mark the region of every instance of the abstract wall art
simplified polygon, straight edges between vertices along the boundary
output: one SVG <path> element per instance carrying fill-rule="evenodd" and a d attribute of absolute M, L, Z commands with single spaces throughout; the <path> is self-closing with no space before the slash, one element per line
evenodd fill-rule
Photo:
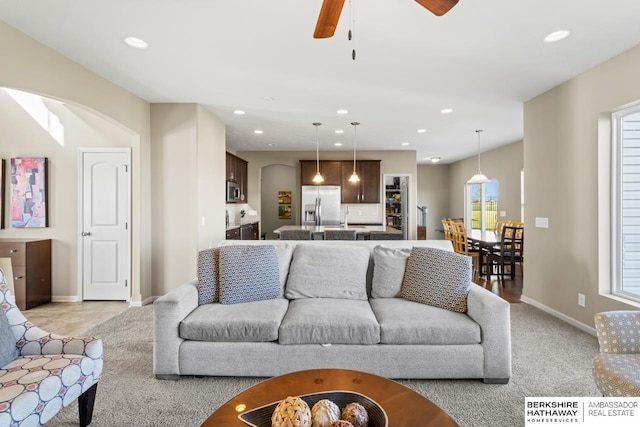
<path fill-rule="evenodd" d="M 47 203 L 47 158 L 41 157 L 36 157 L 32 158 L 11 158 L 11 193 L 10 197 L 11 203 L 10 210 L 11 222 L 11 226 L 15 228 L 40 228 L 48 226 Z"/>
<path fill-rule="evenodd" d="M 292 191 L 278 191 L 278 219 L 291 219 L 292 217 L 291 197 Z"/>

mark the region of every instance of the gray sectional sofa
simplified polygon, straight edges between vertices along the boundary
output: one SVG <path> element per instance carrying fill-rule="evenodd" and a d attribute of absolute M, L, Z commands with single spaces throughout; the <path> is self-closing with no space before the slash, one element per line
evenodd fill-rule
<path fill-rule="evenodd" d="M 391 378 L 442 379 L 481 379 L 487 383 L 508 383 L 511 374 L 510 309 L 508 302 L 475 284 L 470 284 L 464 312 L 456 312 L 405 299 L 400 291 L 404 266 L 412 247 L 428 247 L 451 251 L 449 241 L 411 241 L 301 242 L 295 241 L 228 241 L 212 242 L 212 247 L 231 245 L 269 245 L 276 249 L 280 289 L 277 296 L 266 300 L 226 304 L 218 302 L 199 305 L 199 284 L 196 278 L 154 301 L 154 374 L 161 379 L 177 379 L 182 375 L 215 376 L 275 376 L 294 371 L 318 368 L 338 368 L 360 370 Z M 251 273 L 262 272 L 262 265 L 253 266 L 243 268 Z M 230 264 L 220 256 L 219 273 Z M 224 298 L 223 289 L 217 289 L 220 302 Z M 228 299 L 238 297 L 226 290 Z M 250 273 L 246 281 L 257 280 Z"/>

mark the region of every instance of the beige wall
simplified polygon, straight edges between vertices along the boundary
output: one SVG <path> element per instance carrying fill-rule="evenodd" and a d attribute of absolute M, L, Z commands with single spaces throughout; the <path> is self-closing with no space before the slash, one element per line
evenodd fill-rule
<path fill-rule="evenodd" d="M 435 230 L 442 230 L 441 219 L 445 217 L 464 217 L 464 190 L 468 179 L 477 172 L 477 155 L 451 164 L 439 165 L 418 165 L 418 204 L 427 206 L 429 210 L 428 215 L 428 239 L 444 239 L 443 233 Z M 491 179 L 498 180 L 498 210 L 506 212 L 506 219 L 520 220 L 521 189 L 520 184 L 521 171 L 523 167 L 523 142 L 516 142 L 481 154 L 482 171 Z"/>
<path fill-rule="evenodd" d="M 149 121 L 149 104 L 141 99 L 25 35 L 0 20 L 0 87 L 14 88 L 44 95 L 73 104 L 83 106 L 108 120 L 126 129 L 132 139 L 132 179 L 133 183 L 132 228 L 132 300 L 138 302 L 152 295 L 151 285 L 150 170 Z M 69 285 L 57 282 L 64 277 L 76 277 L 76 262 L 70 259 L 68 265 L 55 266 L 57 271 L 67 270 L 54 279 L 54 295 L 63 295 L 71 293 Z M 75 224 L 73 230 L 58 230 L 48 229 L 36 231 L 30 230 L 19 234 L 24 237 L 56 237 L 58 232 L 76 233 Z M 64 208 L 65 214 L 76 215 L 77 205 L 73 202 Z M 68 251 L 77 251 L 77 244 L 69 243 Z M 8 236 L 9 230 L 0 230 L 0 237 Z M 50 203 L 55 206 L 58 202 L 52 199 Z M 76 192 L 75 183 L 71 191 Z"/>
<path fill-rule="evenodd" d="M 78 149 L 92 147 L 131 147 L 132 141 L 131 134 L 91 113 L 56 101 L 40 98 L 46 107 L 47 113 L 57 117 L 64 130 L 63 146 L 37 123 L 35 119 L 4 91 L 0 88 L 0 116 L 2 123 L 0 127 L 0 158 L 5 160 L 6 174 L 4 183 L 7 194 L 5 201 L 5 229 L 0 231 L 0 238 L 52 238 L 52 296 L 54 301 L 74 301 L 78 294 L 77 265 L 78 213 L 77 207 L 78 163 Z M 37 229 L 11 228 L 9 191 L 10 157 L 46 157 L 48 161 L 48 211 L 49 227 Z"/>
<path fill-rule="evenodd" d="M 196 104 L 151 104 L 152 173 L 153 243 L 153 291 L 156 296 L 163 295 L 196 276 L 198 250 L 207 248 L 211 239 L 224 239 L 224 198 L 225 158 L 224 125 Z"/>
<path fill-rule="evenodd" d="M 266 151 L 254 152 L 246 151 L 237 153 L 238 156 L 248 161 L 249 174 L 248 199 L 250 205 L 255 208 L 259 208 L 261 204 L 260 177 L 262 167 L 274 164 L 292 166 L 296 168 L 296 179 L 295 188 L 299 190 L 300 180 L 299 182 L 300 171 L 299 160 L 315 160 L 315 152 L 301 151 Z M 381 160 L 381 187 L 383 174 L 409 174 L 411 178 L 411 200 L 416 201 L 417 197 L 416 183 L 417 179 L 417 173 L 416 152 L 412 150 L 404 151 L 362 151 L 357 153 L 357 160 Z M 346 160 L 353 159 L 353 153 L 348 151 L 335 151 L 330 152 L 320 152 L 320 158 L 326 160 Z M 411 201 L 410 237 L 416 239 L 416 224 L 415 203 Z M 352 209 L 349 216 L 349 222 L 354 223 L 358 222 L 358 211 Z"/>
<path fill-rule="evenodd" d="M 440 231 L 436 231 L 442 229 L 441 219 L 449 216 L 450 191 L 449 184 L 450 176 L 449 172 L 450 166 L 447 164 L 439 165 L 418 165 L 417 170 L 418 181 L 417 186 L 417 194 L 418 206 L 425 206 L 428 208 L 427 219 L 427 239 L 444 239 L 444 234 Z M 420 215 L 419 210 L 416 214 Z"/>
<path fill-rule="evenodd" d="M 498 211 L 506 211 L 505 219 L 520 220 L 521 214 L 520 203 L 520 175 L 524 165 L 523 154 L 523 142 L 516 142 L 496 149 L 481 153 L 481 170 L 490 179 L 498 181 Z M 477 173 L 478 165 L 476 156 L 475 156 L 450 164 L 450 193 L 449 216 L 454 217 L 464 217 L 464 191 L 467 180 Z"/>
<path fill-rule="evenodd" d="M 610 136 L 606 131 L 599 134 L 598 123 L 604 118 L 605 126 L 611 112 L 626 104 L 640 100 L 640 45 L 525 103 L 524 114 L 524 153 L 526 177 L 525 202 L 525 223 L 534 225 L 535 217 L 549 217 L 549 229 L 528 227 L 525 242 L 526 273 L 525 298 L 586 325 L 593 326 L 593 315 L 599 311 L 631 308 L 631 306 L 600 294 L 598 289 L 609 289 L 608 262 L 608 235 L 610 202 L 608 195 L 608 161 Z M 586 295 L 586 307 L 578 307 L 578 292 Z"/>

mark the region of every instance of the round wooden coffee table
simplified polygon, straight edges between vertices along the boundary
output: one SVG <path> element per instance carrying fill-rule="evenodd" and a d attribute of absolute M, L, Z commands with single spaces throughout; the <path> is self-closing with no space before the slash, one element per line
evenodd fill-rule
<path fill-rule="evenodd" d="M 426 427 L 458 427 L 457 423 L 446 413 L 431 401 L 410 389 L 394 381 L 378 376 L 358 371 L 335 369 L 318 369 L 291 373 L 272 378 L 254 386 L 237 395 L 214 412 L 201 426 L 206 427 L 218 427 L 247 426 L 238 417 L 239 413 L 278 401 L 288 397 L 333 390 L 350 391 L 360 393 L 377 402 L 386 411 L 389 427 L 417 426 Z"/>

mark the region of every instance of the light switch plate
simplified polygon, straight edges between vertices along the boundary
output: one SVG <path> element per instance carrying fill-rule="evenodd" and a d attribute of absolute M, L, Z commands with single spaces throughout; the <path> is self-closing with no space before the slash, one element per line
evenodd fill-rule
<path fill-rule="evenodd" d="M 506 211 L 500 211 L 499 214 L 499 216 L 504 218 L 505 216 L 506 218 Z"/>
<path fill-rule="evenodd" d="M 544 217 L 536 217 L 535 220 L 535 226 L 538 228 L 549 228 L 549 219 Z"/>

